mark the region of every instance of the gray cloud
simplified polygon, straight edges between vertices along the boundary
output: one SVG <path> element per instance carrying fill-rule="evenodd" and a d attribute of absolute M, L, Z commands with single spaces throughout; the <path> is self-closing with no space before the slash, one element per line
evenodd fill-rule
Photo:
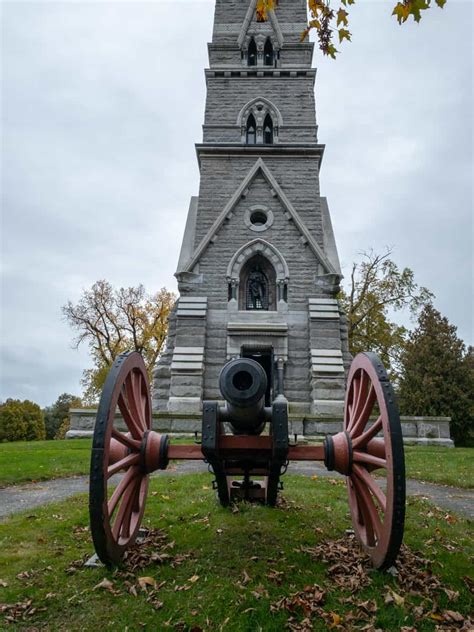
<path fill-rule="evenodd" d="M 175 290 L 174 273 L 190 195 L 198 193 L 199 177 L 193 142 L 200 142 L 205 96 L 203 69 L 207 64 L 206 42 L 212 37 L 213 2 L 15 2 L 3 3 L 2 184 L 2 397 L 27 397 L 48 405 L 63 391 L 78 392 L 81 372 L 88 365 L 87 352 L 71 349 L 72 333 L 61 319 L 60 307 L 69 299 L 77 300 L 82 290 L 101 277 L 117 285 L 144 283 L 150 291 L 165 286 Z M 418 280 L 435 291 L 437 307 L 450 318 L 466 341 L 472 342 L 472 48 L 472 4 L 450 0 L 443 11 L 431 9 L 420 25 L 397 26 L 386 3 L 359 3 L 351 10 L 353 39 L 336 62 L 315 56 L 318 73 L 316 96 L 320 141 L 327 144 L 321 177 L 322 193 L 328 196 L 341 257 L 347 267 L 359 250 L 394 245 L 396 261 L 414 268 Z"/>

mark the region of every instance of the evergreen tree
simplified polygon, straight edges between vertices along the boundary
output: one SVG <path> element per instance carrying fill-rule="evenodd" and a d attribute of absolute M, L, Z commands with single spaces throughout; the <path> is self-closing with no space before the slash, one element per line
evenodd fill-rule
<path fill-rule="evenodd" d="M 81 407 L 82 404 L 81 399 L 68 393 L 61 394 L 53 405 L 46 408 L 44 412 L 45 416 L 46 436 L 47 439 L 53 439 L 57 436 L 58 431 L 65 421 L 69 419 L 69 408 Z"/>
<path fill-rule="evenodd" d="M 474 427 L 474 362 L 471 348 L 467 353 L 464 344 L 457 336 L 457 329 L 431 305 L 426 305 L 420 314 L 417 327 L 410 335 L 401 357 L 402 373 L 400 382 L 399 401 L 402 414 L 415 415 L 447 416 L 451 417 L 451 434 L 457 445 L 468 442 Z"/>

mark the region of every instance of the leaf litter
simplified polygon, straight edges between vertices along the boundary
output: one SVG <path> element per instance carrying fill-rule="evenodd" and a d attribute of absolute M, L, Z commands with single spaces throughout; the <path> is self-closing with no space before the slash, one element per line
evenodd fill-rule
<path fill-rule="evenodd" d="M 153 577 L 145 576 L 138 576 L 139 571 L 154 565 L 168 564 L 174 568 L 193 556 L 189 554 L 170 554 L 175 545 L 174 541 L 168 542 L 168 537 L 160 529 L 146 529 L 139 543 L 135 543 L 127 552 L 120 568 L 114 570 L 112 579 L 105 577 L 93 587 L 73 595 L 68 601 L 80 601 L 83 594 L 93 591 L 106 591 L 115 596 L 120 596 L 126 593 L 138 598 L 139 593 L 146 595 L 146 601 L 156 609 L 163 607 L 163 602 L 157 598 L 158 591 L 165 585 L 167 581 L 157 582 Z M 14 624 L 20 621 L 24 621 L 37 613 L 47 611 L 46 607 L 39 607 L 34 605 L 31 599 L 12 604 L 0 603 L 0 611 L 6 624 Z M 90 555 L 85 555 L 80 559 L 72 561 L 65 569 L 66 575 L 71 575 L 86 569 L 85 564 Z M 28 581 L 41 572 L 52 570 L 50 566 L 36 571 L 25 571 L 17 574 L 17 580 L 23 582 Z M 188 580 L 194 583 L 200 578 L 195 574 Z M 45 597 L 51 599 L 52 592 Z M 72 530 L 76 533 L 77 529 Z"/>
<path fill-rule="evenodd" d="M 271 605 L 271 612 L 286 610 L 290 615 L 287 621 L 287 629 L 296 632 L 311 632 L 317 619 L 325 624 L 326 629 L 349 630 L 363 630 L 369 632 L 377 632 L 376 620 L 379 607 L 375 600 L 363 600 L 358 596 L 362 590 L 372 584 L 375 572 L 368 557 L 360 547 L 354 535 L 351 534 L 337 540 L 327 541 L 315 547 L 300 547 L 297 551 L 306 553 L 318 562 L 325 561 L 328 587 L 322 587 L 316 584 L 282 598 Z M 444 594 L 454 603 L 460 594 L 443 586 L 439 577 L 433 573 L 430 562 L 403 545 L 395 566 L 388 570 L 387 579 L 391 584 L 395 582 L 396 587 L 387 584 L 383 595 L 384 607 L 393 606 L 401 608 L 408 607 L 416 621 L 431 620 L 436 622 L 435 630 L 441 632 L 459 630 L 466 632 L 474 630 L 474 620 L 452 609 L 442 610 L 438 603 L 439 597 Z M 350 594 L 346 597 L 341 597 L 340 601 L 352 608 L 340 614 L 324 609 L 325 600 L 333 586 Z M 401 632 L 416 632 L 417 627 L 403 626 Z"/>

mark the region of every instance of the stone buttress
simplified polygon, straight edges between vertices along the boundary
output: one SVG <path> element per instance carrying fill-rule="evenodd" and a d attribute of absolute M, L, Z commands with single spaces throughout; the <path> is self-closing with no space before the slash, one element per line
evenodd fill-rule
<path fill-rule="evenodd" d="M 207 95 L 202 143 L 195 145 L 201 174 L 199 196 L 191 198 L 177 271 L 180 298 L 170 318 L 167 346 L 154 371 L 153 409 L 172 413 L 197 414 L 201 409 L 203 399 L 219 399 L 218 374 L 227 360 L 239 356 L 251 357 L 261 363 L 269 378 L 268 400 L 282 391 L 289 400 L 291 414 L 338 418 L 342 414 L 346 370 L 349 362 L 346 321 L 336 300 L 341 273 L 327 201 L 320 195 L 319 172 L 325 146 L 318 143 L 314 87 L 316 71 L 312 66 L 313 43 L 299 41 L 306 22 L 306 0 L 280 0 L 265 22 L 256 21 L 256 0 L 216 0 L 212 42 L 208 45 L 210 66 L 206 71 Z"/>

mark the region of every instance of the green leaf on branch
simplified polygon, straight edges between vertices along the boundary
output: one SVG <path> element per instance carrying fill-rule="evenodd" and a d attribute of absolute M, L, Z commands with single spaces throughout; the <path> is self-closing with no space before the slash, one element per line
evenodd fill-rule
<path fill-rule="evenodd" d="M 413 16 L 414 21 L 418 23 L 421 19 L 421 11 L 429 9 L 429 2 L 426 0 L 412 0 L 408 3 L 409 9 L 409 14 Z"/>
<path fill-rule="evenodd" d="M 339 29 L 338 34 L 339 32 L 339 41 L 341 44 L 343 40 L 346 39 L 349 41 L 351 41 L 351 35 L 349 31 L 345 29 Z"/>
<path fill-rule="evenodd" d="M 337 25 L 338 27 L 341 23 L 342 24 L 347 27 L 348 23 L 347 16 L 349 15 L 348 12 L 341 8 L 340 8 L 337 13 Z"/>
<path fill-rule="evenodd" d="M 399 24 L 405 23 L 409 16 L 409 9 L 406 4 L 402 3 L 403 2 L 398 2 L 396 6 L 394 8 L 392 14 L 396 16 Z"/>
<path fill-rule="evenodd" d="M 323 50 L 324 54 L 325 54 L 329 56 L 333 59 L 335 59 L 338 52 L 334 45 L 329 43 L 325 50 Z"/>
<path fill-rule="evenodd" d="M 319 31 L 321 28 L 321 24 L 319 20 L 315 19 L 309 22 L 309 26 L 312 28 L 316 28 Z"/>

